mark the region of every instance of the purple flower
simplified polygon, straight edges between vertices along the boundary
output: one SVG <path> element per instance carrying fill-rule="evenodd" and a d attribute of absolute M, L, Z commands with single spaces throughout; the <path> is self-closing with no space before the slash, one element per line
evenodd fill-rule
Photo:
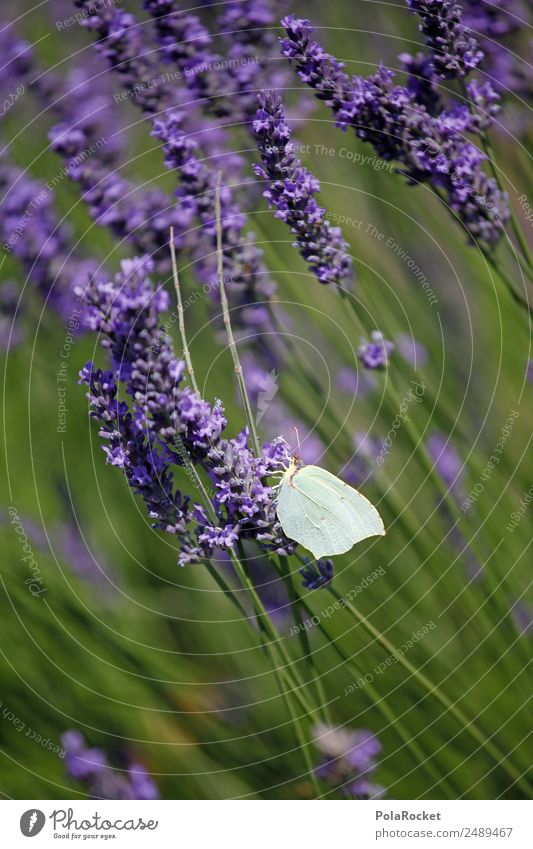
<path fill-rule="evenodd" d="M 324 208 L 318 205 L 314 196 L 320 189 L 319 181 L 296 159 L 291 141 L 291 131 L 286 122 L 279 95 L 274 92 L 263 93 L 258 96 L 259 107 L 253 124 L 263 165 L 256 165 L 254 169 L 257 175 L 267 181 L 268 187 L 264 194 L 272 208 L 276 210 L 275 214 L 285 222 L 296 239 L 295 245 L 321 283 L 328 284 L 346 285 L 352 278 L 351 260 L 348 254 L 349 246 L 344 240 L 340 228 L 331 226 Z"/>
<path fill-rule="evenodd" d="M 143 498 L 154 527 L 179 536 L 182 545 L 193 545 L 194 541 L 186 532 L 189 515 L 189 499 L 183 498 L 180 492 L 174 490 L 169 453 L 160 441 L 151 436 L 147 437 L 140 431 L 125 403 L 117 398 L 118 389 L 112 371 L 104 372 L 93 367 L 89 362 L 80 373 L 81 382 L 88 384 L 91 416 L 100 423 L 99 434 L 102 440 L 107 462 L 121 469 L 135 493 Z"/>
<path fill-rule="evenodd" d="M 102 750 L 95 748 L 91 749 L 86 746 L 84 738 L 79 732 L 73 730 L 65 733 L 62 737 L 62 743 L 66 751 L 65 758 L 66 767 L 71 776 L 76 779 L 81 780 L 104 771 L 107 764 L 107 759 L 105 754 Z"/>
<path fill-rule="evenodd" d="M 490 81 L 485 81 L 481 85 L 477 79 L 473 79 L 468 82 L 466 87 L 474 112 L 474 116 L 471 120 L 470 129 L 475 132 L 489 128 L 500 110 L 500 96 L 493 87 Z"/>
<path fill-rule="evenodd" d="M 165 63 L 176 63 L 179 69 L 187 78 L 201 72 L 201 66 L 209 63 L 212 59 L 211 47 L 212 41 L 210 34 L 197 16 L 180 9 L 178 4 L 172 0 L 143 0 L 143 6 L 154 20 L 161 57 Z"/>
<path fill-rule="evenodd" d="M 221 438 L 226 422 L 220 401 L 212 406 L 183 384 L 185 371 L 183 362 L 176 358 L 171 341 L 161 326 L 159 316 L 168 306 L 168 297 L 163 289 L 154 289 L 149 277 L 153 264 L 146 258 L 123 261 L 121 271 L 113 281 L 95 276 L 85 291 L 78 292 L 87 305 L 88 325 L 100 335 L 103 347 L 110 352 L 112 371 L 96 370 L 90 362 L 81 373 L 81 381 L 87 384 L 92 417 L 99 421 L 101 436 L 108 463 L 122 469 L 135 493 L 143 498 L 155 527 L 176 535 L 180 546 L 179 564 L 210 557 L 215 549 L 232 547 L 238 539 L 255 539 L 262 548 L 284 554 L 293 550 L 294 544 L 285 538 L 276 516 L 276 491 L 265 481 L 289 460 L 288 446 L 282 439 L 267 443 L 257 458 L 248 446 L 248 434 L 246 430 L 233 439 Z M 210 520 L 202 506 L 190 507 L 189 500 L 173 487 L 172 465 L 183 466 L 186 462 L 202 466 L 209 479 L 212 512 L 216 515 L 216 524 Z M 121 385 L 125 390 L 125 400 L 118 400 Z"/>
<path fill-rule="evenodd" d="M 533 605 L 527 602 L 519 601 L 514 604 L 511 611 L 516 626 L 521 636 L 531 636 L 533 633 Z"/>
<path fill-rule="evenodd" d="M 365 729 L 352 730 L 321 724 L 314 727 L 315 743 L 322 755 L 322 759 L 316 769 L 317 776 L 334 787 L 352 798 L 360 799 L 381 797 L 385 789 L 370 782 L 377 765 L 376 757 L 381 753 L 381 744 L 373 733 Z"/>
<path fill-rule="evenodd" d="M 231 189 L 224 182 L 220 190 L 223 255 L 223 270 L 228 295 L 233 309 L 232 320 L 236 333 L 253 330 L 254 336 L 260 331 L 272 331 L 272 325 L 266 306 L 276 288 L 264 264 L 261 251 L 254 243 L 254 235 L 245 231 L 246 217 L 233 199 Z M 176 172 L 181 184 L 176 193 L 181 207 L 189 210 L 202 223 L 204 240 L 198 246 L 198 273 L 206 278 L 208 290 L 217 302 L 218 294 L 215 254 L 216 243 L 215 224 L 215 196 L 216 174 L 203 160 L 198 143 L 187 134 L 184 128 L 184 115 L 175 109 L 154 121 L 154 135 L 162 141 L 167 167 Z"/>
<path fill-rule="evenodd" d="M 158 788 L 143 766 L 135 762 L 130 762 L 126 772 L 117 770 L 109 765 L 106 753 L 101 749 L 88 747 L 82 734 L 74 729 L 62 734 L 62 743 L 65 750 L 65 761 L 67 772 L 73 779 L 83 782 L 92 797 L 98 799 L 154 800 L 159 798 Z"/>
<path fill-rule="evenodd" d="M 289 16 L 282 21 L 288 36 L 282 40 L 282 52 L 295 66 L 299 76 L 334 113 L 337 126 L 344 130 L 351 126 L 359 138 L 372 144 L 378 155 L 387 160 L 397 161 L 401 172 L 411 184 L 426 182 L 434 187 L 462 223 L 471 238 L 489 247 L 498 242 L 509 217 L 507 195 L 499 190 L 496 181 L 482 170 L 486 157 L 464 134 L 479 129 L 480 115 L 472 116 L 467 106 L 454 102 L 434 113 L 417 100 L 417 89 L 393 84 L 394 74 L 383 66 L 367 78 L 356 76 L 350 78 L 343 70 L 342 64 L 323 50 L 319 44 L 311 40 L 312 29 L 308 21 Z"/>
<path fill-rule="evenodd" d="M 139 189 L 111 168 L 102 138 L 101 127 L 96 125 L 92 113 L 86 118 L 86 104 L 81 97 L 78 107 L 70 111 L 68 119 L 53 127 L 49 134 L 52 150 L 64 158 L 67 176 L 80 186 L 91 216 L 98 225 L 106 227 L 118 238 L 130 241 L 138 251 L 154 257 L 164 271 L 169 268 L 168 243 L 170 226 L 174 226 L 176 249 L 183 247 L 183 234 L 190 222 L 190 213 L 186 208 L 174 205 L 166 193 L 158 189 Z M 94 151 L 90 156 L 86 151 Z"/>
<path fill-rule="evenodd" d="M 244 124 L 248 129 L 256 111 L 256 92 L 273 81 L 281 87 L 287 86 L 285 69 L 272 69 L 275 56 L 276 39 L 271 29 L 277 22 L 277 17 L 270 4 L 261 0 L 230 0 L 224 4 L 213 29 L 228 46 L 224 56 L 216 52 L 211 35 L 196 15 L 184 10 L 173 0 L 144 0 L 144 6 L 154 19 L 160 51 L 165 62 L 175 63 L 185 83 L 203 110 L 218 117 L 222 117 L 234 124 Z"/>
<path fill-rule="evenodd" d="M 435 465 L 437 470 L 446 486 L 458 497 L 461 488 L 463 473 L 463 464 L 459 455 L 455 447 L 442 433 L 436 432 L 430 436 L 427 442 L 427 448 L 431 458 Z"/>
<path fill-rule="evenodd" d="M 414 101 L 424 107 L 430 115 L 436 115 L 442 106 L 442 100 L 434 73 L 433 65 L 430 57 L 423 53 L 418 53 L 414 56 L 407 53 L 401 53 L 399 58 L 405 71 L 408 75 L 407 89 Z"/>
<path fill-rule="evenodd" d="M 128 776 L 133 799 L 146 800 L 154 800 L 159 799 L 159 791 L 156 784 L 150 777 L 145 768 L 141 764 L 133 763 L 128 768 Z"/>
<path fill-rule="evenodd" d="M 4 157 L 0 165 L 0 186 L 3 196 L 0 206 L 0 235 L 4 249 L 19 261 L 32 284 L 39 292 L 44 301 L 66 319 L 78 305 L 73 291 L 76 284 L 82 282 L 96 268 L 96 263 L 79 257 L 71 249 L 69 229 L 60 223 L 53 206 L 53 197 L 46 185 L 27 177 L 25 172 L 8 164 Z"/>
<path fill-rule="evenodd" d="M 332 582 L 334 573 L 333 568 L 333 561 L 330 559 L 320 559 L 312 562 L 309 558 L 304 558 L 306 565 L 298 570 L 302 578 L 302 584 L 305 589 L 315 590 L 323 587 Z"/>
<path fill-rule="evenodd" d="M 90 175 L 86 193 L 94 218 L 112 228 L 115 233 L 134 242 L 139 251 L 168 260 L 166 245 L 170 224 L 174 226 L 178 248 L 190 247 L 197 261 L 197 273 L 206 279 L 206 284 L 216 303 L 218 295 L 215 254 L 215 217 L 214 204 L 217 169 L 210 166 L 204 152 L 187 127 L 185 111 L 173 108 L 161 108 L 156 118 L 153 114 L 151 94 L 148 104 L 144 104 L 146 45 L 142 51 L 140 28 L 132 16 L 112 8 L 97 6 L 93 10 L 94 21 L 86 25 L 101 35 L 96 48 L 106 56 L 113 70 L 120 75 L 126 90 L 133 85 L 141 93 L 136 102 L 153 120 L 153 135 L 162 141 L 166 166 L 175 173 L 180 182 L 177 205 L 165 203 L 159 191 L 135 199 L 135 203 L 124 204 L 131 191 L 116 174 L 106 175 L 95 183 L 95 175 Z M 254 243 L 254 235 L 245 231 L 246 217 L 234 201 L 229 186 L 223 183 L 221 196 L 224 257 L 224 274 L 232 307 L 236 333 L 243 331 L 273 330 L 265 303 L 274 294 L 275 286 L 262 261 L 262 252 Z M 192 26 L 191 16 L 181 14 L 174 3 L 150 3 L 149 10 L 154 15 L 163 45 L 164 56 L 179 49 L 178 31 L 183 26 Z M 203 228 L 197 232 L 191 226 L 194 218 L 198 219 Z M 198 46 L 205 41 L 194 23 Z M 190 245 L 183 234 L 190 229 L 193 233 Z M 136 51 L 141 51 L 141 63 L 136 62 Z M 160 107 L 167 103 L 161 92 Z M 123 73 L 121 59 L 125 56 L 124 63 L 127 73 Z M 145 221 L 154 222 L 147 229 Z"/>
<path fill-rule="evenodd" d="M 32 215 L 31 232 L 25 236 L 26 243 L 35 233 L 34 242 L 41 247 L 38 265 L 31 261 L 31 275 L 33 279 L 43 270 L 43 260 L 53 256 L 53 267 L 57 276 L 51 298 L 56 307 L 64 281 L 76 276 L 72 267 L 76 259 L 69 250 L 66 260 L 57 253 L 64 252 L 69 240 L 63 225 L 50 228 L 51 215 L 50 210 L 54 187 L 66 176 L 81 186 L 92 216 L 100 225 L 108 226 L 115 235 L 132 241 L 138 251 L 160 256 L 161 248 L 165 247 L 163 267 L 168 266 L 168 234 L 171 224 L 178 234 L 188 225 L 188 216 L 183 210 L 175 209 L 165 193 L 159 190 L 138 190 L 113 170 L 120 148 L 115 120 L 116 110 L 108 108 L 111 92 L 107 90 L 107 82 L 89 68 L 79 66 L 62 82 L 39 67 L 30 46 L 14 37 L 9 27 L 5 27 L 0 35 L 0 44 L 5 44 L 8 61 L 0 71 L 0 76 L 7 87 L 11 75 L 16 74 L 39 101 L 39 106 L 61 120 L 49 133 L 52 149 L 64 158 L 64 167 L 42 189 L 31 188 Z M 25 175 L 17 177 L 14 171 L 10 181 L 22 188 L 31 183 Z M 49 232 L 46 238 L 37 231 L 42 222 Z M 109 12 L 100 5 L 104 21 L 109 19 Z M 13 202 L 21 203 L 16 193 Z M 25 248 L 20 239 L 19 251 Z M 69 281 L 64 288 L 72 289 Z"/>
<path fill-rule="evenodd" d="M 62 88 L 58 76 L 47 70 L 45 71 L 38 66 L 33 48 L 30 43 L 18 37 L 11 22 L 0 21 L 0 52 L 2 59 L 0 70 L 0 77 L 7 93 L 10 89 L 16 91 L 20 85 L 23 92 L 28 91 L 39 101 L 41 109 L 45 104 L 56 111 L 61 110 L 62 106 L 57 93 Z"/>
<path fill-rule="evenodd" d="M 153 82 L 158 74 L 158 67 L 153 61 L 145 47 L 140 27 L 134 16 L 124 11 L 113 8 L 111 4 L 99 3 L 95 4 L 93 0 L 75 0 L 75 5 L 86 13 L 86 17 L 80 21 L 81 25 L 94 31 L 98 37 L 97 48 L 99 53 L 105 57 L 120 77 L 123 86 L 131 89 L 134 100 L 148 113 L 154 113 L 161 105 L 161 92 Z"/>
<path fill-rule="evenodd" d="M 420 31 L 424 34 L 426 44 L 430 51 L 433 69 L 436 76 L 443 79 L 450 79 L 467 76 L 481 61 L 483 54 L 469 29 L 462 22 L 461 6 L 454 0 L 407 0 L 408 7 L 421 18 Z"/>
<path fill-rule="evenodd" d="M 211 549 L 219 548 L 224 549 L 231 549 L 240 537 L 235 526 L 229 525 L 223 528 L 206 525 L 199 537 L 199 541 L 205 543 Z"/>
<path fill-rule="evenodd" d="M 362 339 L 357 352 L 359 358 L 365 367 L 369 369 L 380 369 L 388 366 L 390 356 L 394 348 L 394 344 L 385 338 L 381 332 L 377 330 L 373 330 L 370 335 L 370 341 Z"/>
<path fill-rule="evenodd" d="M 501 96 L 515 96 L 527 101 L 531 101 L 533 75 L 530 63 L 521 58 L 523 33 L 529 18 L 528 5 L 520 0 L 508 0 L 504 3 L 484 2 L 477 0 L 462 0 L 462 19 L 475 33 L 484 55 L 481 66 Z"/>
<path fill-rule="evenodd" d="M 427 350 L 422 344 L 417 341 L 410 335 L 404 333 L 400 333 L 395 338 L 395 345 L 398 351 L 401 355 L 412 367 L 417 369 L 422 368 L 426 365 L 428 358 Z"/>
<path fill-rule="evenodd" d="M 363 399 L 376 389 L 377 384 L 375 376 L 364 370 L 356 370 L 348 366 L 341 366 L 337 372 L 335 382 L 338 389 L 343 393 L 359 399 Z"/>

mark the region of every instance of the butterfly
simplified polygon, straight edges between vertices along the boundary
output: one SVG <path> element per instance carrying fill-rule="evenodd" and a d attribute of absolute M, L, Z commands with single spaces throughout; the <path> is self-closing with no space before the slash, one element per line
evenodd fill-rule
<path fill-rule="evenodd" d="M 277 516 L 286 536 L 304 546 L 317 558 L 346 553 L 357 543 L 368 537 L 386 535 L 383 522 L 376 508 L 359 492 L 326 470 L 314 465 L 305 465 L 296 453 L 281 479 L 276 507 Z"/>

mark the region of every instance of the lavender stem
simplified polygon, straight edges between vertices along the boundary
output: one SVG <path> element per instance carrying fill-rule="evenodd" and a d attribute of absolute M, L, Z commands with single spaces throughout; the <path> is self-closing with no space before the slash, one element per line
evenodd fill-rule
<path fill-rule="evenodd" d="M 345 600 L 346 607 L 376 642 L 398 661 L 422 686 L 431 695 L 453 716 L 454 716 L 475 741 L 491 755 L 507 774 L 526 794 L 529 799 L 532 792 L 527 781 L 513 764 L 509 763 L 505 754 L 501 752 L 498 746 L 490 740 L 476 724 L 464 714 L 457 704 L 450 699 L 423 673 L 418 669 L 361 613 L 357 609 L 351 602 Z M 328 592 L 338 601 L 342 599 L 341 594 L 330 585 L 327 586 Z"/>
<path fill-rule="evenodd" d="M 261 454 L 261 450 L 242 369 L 232 329 L 227 297 L 225 290 L 223 275 L 223 255 L 220 196 L 221 172 L 218 172 L 216 181 L 215 200 L 216 233 L 217 251 L 217 272 L 223 317 L 229 345 L 237 378 L 254 451 L 257 457 Z"/>
<path fill-rule="evenodd" d="M 178 321 L 178 325 L 182 343 L 183 355 L 194 391 L 200 394 L 196 380 L 194 369 L 187 342 L 185 327 L 183 304 L 177 266 L 174 242 L 174 229 L 171 225 L 170 232 L 170 248 L 173 278 L 177 299 Z"/>
<path fill-rule="evenodd" d="M 410 736 L 410 732 L 404 725 L 400 717 L 395 716 L 386 699 L 382 697 L 371 682 L 365 686 L 369 697 L 391 727 L 395 728 L 406 747 L 411 749 L 418 762 L 425 766 L 428 773 L 436 783 L 434 787 L 441 783 L 443 790 L 448 782 L 433 765 L 430 759 L 426 756 L 417 742 Z M 352 656 L 348 656 L 338 645 L 336 640 L 324 625 L 320 616 L 317 626 L 327 642 L 350 671 L 355 681 L 364 674 L 354 661 Z M 301 606 L 309 617 L 313 618 L 315 614 L 305 598 L 294 588 L 298 596 Z M 274 568 L 280 571 L 273 557 L 269 557 L 270 561 Z M 449 790 L 450 795 L 453 799 L 454 790 Z"/>

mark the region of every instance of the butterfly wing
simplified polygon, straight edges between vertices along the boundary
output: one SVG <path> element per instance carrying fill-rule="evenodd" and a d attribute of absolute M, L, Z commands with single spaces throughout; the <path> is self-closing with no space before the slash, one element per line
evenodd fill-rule
<path fill-rule="evenodd" d="M 356 490 L 327 471 L 316 466 L 305 466 L 293 475 L 291 482 L 283 481 L 280 491 L 277 508 L 278 517 L 286 535 L 311 551 L 316 558 L 344 553 L 352 548 L 354 544 L 368 537 L 385 534 L 385 530 L 378 512 L 369 501 Z"/>

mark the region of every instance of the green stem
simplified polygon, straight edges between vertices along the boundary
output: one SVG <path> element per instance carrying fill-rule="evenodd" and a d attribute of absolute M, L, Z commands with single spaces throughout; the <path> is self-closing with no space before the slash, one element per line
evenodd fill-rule
<path fill-rule="evenodd" d="M 515 251 L 511 251 L 513 260 L 517 260 L 523 273 L 528 277 L 530 281 L 533 281 L 533 271 L 530 267 L 525 261 L 520 253 Z"/>
<path fill-rule="evenodd" d="M 512 204 L 509 204 L 511 226 L 519 245 L 520 249 L 529 269 L 530 275 L 533 270 L 533 257 L 526 239 L 516 217 Z M 491 169 L 501 192 L 505 193 L 505 188 L 501 179 L 499 171 L 495 164 L 494 152 L 488 138 L 487 134 L 483 131 L 481 134 L 482 145 L 489 161 Z"/>
<path fill-rule="evenodd" d="M 409 417 L 404 420 L 404 425 L 420 460 L 428 475 L 435 485 L 449 511 L 457 523 L 459 529 L 462 528 L 464 517 L 456 503 L 455 499 L 446 486 L 435 468 L 423 441 Z M 500 596 L 493 592 L 490 596 L 490 606 L 498 618 L 513 626 L 513 636 L 515 635 L 516 627 L 508 609 L 499 609 L 497 602 Z M 402 407 L 392 380 L 387 380 L 385 388 L 389 400 L 398 411 Z M 463 533 L 465 540 L 481 566 L 485 559 L 476 542 L 472 539 L 468 540 Z M 348 298 L 357 326 L 361 325 L 360 317 L 351 298 Z M 490 587 L 494 589 L 491 573 L 487 573 L 486 577 Z M 514 295 L 516 300 L 520 298 L 510 283 L 506 281 L 509 288 Z M 488 254 L 487 261 L 494 262 Z M 495 269 L 503 277 L 501 272 L 495 265 Z"/>
<path fill-rule="evenodd" d="M 229 308 L 223 278 L 223 253 L 220 194 L 221 172 L 217 174 L 215 201 L 217 253 L 217 273 L 223 318 L 235 371 L 255 455 L 260 457 L 261 451 L 254 420 L 236 344 L 234 337 L 229 314 Z"/>
<path fill-rule="evenodd" d="M 421 764 L 433 781 L 447 790 L 450 798 L 455 798 L 456 794 L 447 781 L 433 764 L 431 760 L 412 736 L 401 720 L 396 716 L 385 699 L 381 697 L 373 685 L 369 683 L 365 688 L 371 701 L 391 727 L 395 730 L 407 749 L 411 751 L 416 761 Z M 355 680 L 364 674 L 354 661 L 340 647 L 319 618 L 317 627 L 327 642 L 345 665 Z M 295 589 L 302 607 L 310 617 L 314 619 L 314 612 L 304 597 Z M 276 562 L 271 557 L 270 561 L 276 569 Z"/>
<path fill-rule="evenodd" d="M 282 643 L 282 639 L 272 623 L 250 579 L 239 558 L 230 549 L 229 553 L 232 563 L 241 583 L 250 596 L 257 620 L 259 626 L 272 643 L 286 665 L 286 673 L 293 681 L 292 688 L 306 711 L 315 721 L 319 721 L 320 718 L 316 710 L 308 701 L 305 695 L 304 685 Z"/>
<path fill-rule="evenodd" d="M 303 756 L 309 777 L 311 781 L 317 798 L 321 796 L 321 790 L 314 768 L 311 756 L 309 750 L 309 743 L 306 739 L 298 716 L 295 711 L 290 697 L 284 692 L 282 683 L 276 666 L 275 659 L 271 656 L 271 661 L 281 694 L 294 727 L 297 741 Z M 265 640 L 264 645 L 268 645 Z"/>
<path fill-rule="evenodd" d="M 200 395 L 187 342 L 184 319 L 184 312 L 176 260 L 174 241 L 174 235 L 173 226 L 170 229 L 170 247 L 172 268 L 174 284 L 177 297 L 178 319 L 178 326 L 182 342 L 183 354 L 193 389 L 199 395 Z"/>
<path fill-rule="evenodd" d="M 322 388 L 320 383 L 312 372 L 308 369 L 307 364 L 300 354 L 299 350 L 292 342 L 285 326 L 277 314 L 273 302 L 269 302 L 269 314 L 275 328 L 280 335 L 291 356 L 291 363 L 296 365 L 301 375 L 313 391 L 322 394 Z"/>
<path fill-rule="evenodd" d="M 419 459 L 429 478 L 433 483 L 440 494 L 450 513 L 457 523 L 458 528 L 462 530 L 464 515 L 458 506 L 454 496 L 442 479 L 431 458 L 421 435 L 410 419 L 406 418 L 404 425 Z M 497 604 L 498 594 L 493 592 L 489 597 L 493 612 L 503 621 L 514 622 L 507 605 L 500 609 Z M 476 557 L 481 567 L 485 561 L 485 556 L 473 538 L 468 539 L 463 532 L 468 545 Z M 399 402 L 393 385 L 389 381 L 389 397 L 398 406 Z M 491 573 L 487 571 L 485 575 L 489 588 L 494 589 Z"/>
<path fill-rule="evenodd" d="M 268 615 L 248 578 L 240 561 L 234 552 L 230 551 L 230 557 L 243 586 L 252 596 L 257 618 L 261 631 L 267 634 L 274 643 L 279 643 L 280 637 L 272 626 L 270 630 L 265 625 L 266 620 L 270 624 Z M 201 499 L 210 519 L 216 527 L 218 520 L 212 504 L 195 467 L 192 461 L 184 451 L 182 458 L 191 477 L 194 481 L 201 495 Z M 286 653 L 283 659 L 287 667 L 280 672 L 285 679 L 290 690 L 294 692 L 295 696 L 301 704 L 303 710 L 309 714 L 313 711 L 303 694 L 301 681 L 292 682 L 291 674 L 294 670 Z M 233 591 L 211 563 L 206 559 L 205 564 L 210 575 L 224 593 L 244 616 L 249 623 L 249 615 Z M 280 645 L 280 654 L 282 654 Z"/>
<path fill-rule="evenodd" d="M 306 629 L 299 627 L 298 633 L 303 655 L 308 666 L 310 678 L 314 685 L 316 690 L 317 701 L 319 710 L 322 714 L 322 718 L 325 723 L 331 724 L 331 718 L 320 674 L 316 668 L 312 651 L 308 635 Z M 293 612 L 294 622 L 296 626 L 303 618 L 301 613 L 304 609 L 299 596 L 294 585 L 292 575 L 286 558 L 279 556 L 278 560 L 280 569 L 280 573 L 287 589 Z"/>
<path fill-rule="evenodd" d="M 528 310 L 529 315 L 533 315 L 533 295 L 530 302 L 529 293 L 528 291 L 526 296 L 522 294 L 509 279 L 506 274 L 491 254 L 485 251 L 481 251 L 486 261 L 504 284 L 515 302 L 520 306 Z"/>
<path fill-rule="evenodd" d="M 480 252 L 486 260 L 497 273 L 517 305 L 528 310 L 531 315 L 532 309 L 529 300 L 522 295 L 499 267 L 488 251 L 479 246 Z M 442 194 L 438 190 L 430 186 L 430 189 L 437 198 L 448 208 L 447 202 Z"/>
<path fill-rule="evenodd" d="M 345 606 L 372 638 L 407 671 L 410 675 L 458 721 L 475 741 L 496 761 L 513 781 L 530 797 L 532 792 L 527 781 L 523 778 L 519 770 L 507 760 L 507 756 L 489 739 L 485 735 L 465 713 L 453 702 L 423 673 L 419 670 L 361 613 L 335 589 L 329 585 L 328 591 L 338 602 L 342 599 Z"/>
<path fill-rule="evenodd" d="M 488 160 L 491 171 L 502 194 L 506 192 L 505 187 L 501 178 L 500 171 L 496 164 L 496 158 L 486 129 L 480 129 L 479 134 L 483 150 Z M 527 241 L 518 222 L 511 203 L 509 206 L 511 226 L 517 240 L 523 256 L 526 261 L 530 271 L 533 271 L 533 258 Z M 476 116 L 476 112 L 469 96 L 464 80 L 460 80 L 460 84 L 463 97 L 468 104 L 469 109 L 472 115 Z"/>

